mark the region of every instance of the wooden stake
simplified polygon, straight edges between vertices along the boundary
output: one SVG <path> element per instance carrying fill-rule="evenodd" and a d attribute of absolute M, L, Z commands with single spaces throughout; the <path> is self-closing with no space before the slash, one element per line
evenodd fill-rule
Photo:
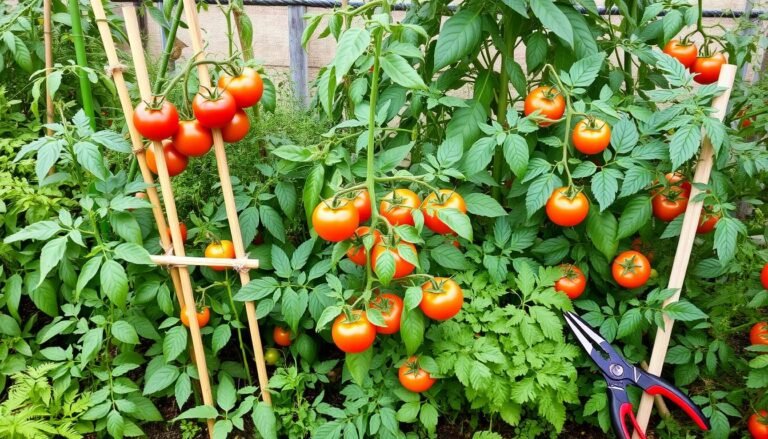
<path fill-rule="evenodd" d="M 153 263 L 157 265 L 183 266 L 219 266 L 234 267 L 250 269 L 257 269 L 259 266 L 259 261 L 255 259 L 219 259 L 200 257 L 191 257 L 185 256 L 183 257 L 171 255 L 151 255 L 150 257 Z"/>
<path fill-rule="evenodd" d="M 220 129 L 212 129 L 214 144 L 214 149 L 221 186 L 236 258 L 244 258 L 245 252 L 232 186 L 224 143 Z M 245 306 L 262 398 L 264 402 L 271 404 L 271 398 L 268 389 L 268 378 L 255 307 L 253 301 L 246 301 Z M 183 0 L 187 22 L 191 36 L 192 47 L 199 61 L 205 59 L 203 48 L 201 31 L 196 6 L 194 0 Z M 210 86 L 211 80 L 207 65 L 199 65 L 198 70 L 200 89 Z M 246 285 L 251 280 L 248 271 L 241 271 L 239 274 L 242 285 Z"/>
<path fill-rule="evenodd" d="M 185 256 L 185 252 L 171 183 L 161 143 L 154 140 L 151 147 L 154 149 L 159 179 L 170 227 L 174 252 L 178 256 Z M 122 7 L 135 70 L 135 74 L 142 100 L 149 102 L 152 98 L 151 87 L 147 71 L 135 7 L 131 6 Z M 197 322 L 195 306 L 186 306 L 191 336 L 194 348 L 195 362 L 197 366 L 201 390 L 204 404 L 214 407 L 214 402 L 199 324 Z M 179 266 L 178 269 L 181 280 L 181 288 L 185 304 L 195 304 L 190 276 L 186 266 Z M 213 437 L 214 419 L 208 419 L 208 426 L 209 436 Z"/>
<path fill-rule="evenodd" d="M 53 67 L 53 63 L 51 25 L 51 8 L 52 10 L 51 0 L 44 0 L 43 7 L 43 24 L 44 42 L 46 90 L 46 123 L 51 125 L 54 121 L 54 110 L 52 97 L 49 91 L 48 83 L 48 79 Z M 47 127 L 46 132 L 48 136 L 52 136 L 52 130 Z"/>
<path fill-rule="evenodd" d="M 713 164 L 713 148 L 709 138 L 705 135 L 702 141 L 702 147 L 695 173 L 691 192 L 685 214 L 669 281 L 668 288 L 677 290 L 675 294 L 664 302 L 664 307 L 679 300 L 690 258 L 703 205 L 703 201 L 694 201 L 701 191 L 696 187 L 696 183 L 708 184 Z M 671 336 L 674 320 L 664 314 L 664 328 L 659 328 L 656 335 L 648 370 L 650 374 L 661 375 Z M 719 86 L 725 88 L 724 92 L 713 100 L 712 107 L 716 110 L 712 116 L 720 121 L 724 119 L 731 91 L 737 70 L 735 65 L 727 64 L 722 66 L 718 82 Z M 637 420 L 641 430 L 646 431 L 653 405 L 654 397 L 644 392 L 637 413 Z M 634 439 L 639 439 L 639 435 L 635 432 Z"/>

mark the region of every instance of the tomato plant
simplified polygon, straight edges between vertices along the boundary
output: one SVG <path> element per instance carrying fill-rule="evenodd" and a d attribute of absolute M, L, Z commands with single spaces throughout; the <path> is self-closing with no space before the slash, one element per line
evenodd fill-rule
<path fill-rule="evenodd" d="M 217 84 L 220 89 L 225 90 L 231 94 L 239 108 L 245 108 L 250 107 L 258 103 L 263 95 L 264 85 L 260 75 L 256 70 L 250 67 L 246 67 L 238 74 L 234 76 L 224 72 L 219 78 Z"/>
<path fill-rule="evenodd" d="M 604 121 L 593 117 L 578 121 L 573 130 L 572 141 L 574 148 L 583 153 L 588 155 L 597 154 L 605 150 L 609 146 L 611 134 L 610 126 Z"/>
<path fill-rule="evenodd" d="M 374 342 L 376 335 L 376 330 L 373 324 L 369 322 L 364 311 L 357 310 L 349 313 L 340 315 L 333 323 L 332 332 L 333 341 L 340 350 L 347 353 L 359 353 L 368 349 Z"/>
<path fill-rule="evenodd" d="M 545 127 L 560 119 L 563 115 L 565 111 L 565 100 L 560 91 L 554 87 L 546 86 L 535 87 L 526 97 L 524 104 L 524 111 L 526 116 L 536 114 L 543 119 L 538 122 L 540 126 Z"/>
<path fill-rule="evenodd" d="M 319 236 L 327 241 L 336 242 L 342 241 L 351 237 L 355 232 L 359 224 L 359 213 L 352 201 L 335 198 L 331 200 L 326 200 L 317 205 L 314 210 L 312 216 L 312 225 Z"/>
<path fill-rule="evenodd" d="M 452 209 L 466 215 L 467 209 L 464 199 L 459 194 L 454 191 L 446 189 L 441 189 L 439 193 L 431 192 L 425 199 L 421 208 L 424 218 L 424 224 L 430 229 L 436 233 L 443 234 L 456 234 L 440 217 L 440 212 L 452 212 L 444 209 Z"/>
<path fill-rule="evenodd" d="M 563 276 L 555 282 L 555 289 L 566 294 L 572 300 L 576 299 L 582 295 L 586 288 L 586 278 L 584 274 L 577 266 L 570 264 L 564 264 L 560 266 Z"/>
<path fill-rule="evenodd" d="M 403 387 L 412 392 L 419 393 L 429 390 L 435 383 L 436 379 L 432 378 L 431 375 L 419 366 L 418 357 L 412 356 L 406 360 L 406 361 L 398 370 L 399 381 Z"/>
<path fill-rule="evenodd" d="M 399 279 L 412 273 L 415 268 L 414 260 L 417 254 L 417 250 L 412 243 L 402 242 L 395 246 L 379 243 L 373 247 L 371 258 L 371 265 L 373 270 L 378 273 L 384 272 L 384 270 L 391 271 L 390 276 L 394 279 Z"/>
<path fill-rule="evenodd" d="M 383 197 L 379 207 L 382 216 L 392 225 L 414 225 L 412 212 L 420 206 L 422 202 L 419 196 L 414 192 L 409 189 L 398 188 Z"/>
<path fill-rule="evenodd" d="M 576 226 L 586 219 L 589 211 L 589 203 L 584 193 L 567 187 L 561 187 L 553 191 L 546 204 L 546 211 L 547 215 L 552 222 L 558 225 L 565 227 Z"/>
<path fill-rule="evenodd" d="M 236 102 L 233 96 L 227 91 L 221 89 L 217 89 L 205 95 L 198 93 L 194 98 L 192 102 L 192 109 L 196 118 L 203 127 L 210 128 L 222 128 L 231 122 L 238 110 Z"/>
<path fill-rule="evenodd" d="M 371 234 L 370 228 L 366 226 L 362 226 L 357 228 L 354 233 L 352 246 L 346 252 L 347 257 L 353 262 L 358 265 L 365 266 L 367 263 L 367 248 L 369 249 L 374 247 L 382 241 L 382 234 L 377 230 L 373 230 L 373 239 L 366 245 L 365 235 L 366 236 Z"/>
<path fill-rule="evenodd" d="M 764 439 L 768 438 L 768 411 L 762 410 L 757 413 L 753 413 L 749 418 L 748 423 L 748 429 L 753 439 Z"/>

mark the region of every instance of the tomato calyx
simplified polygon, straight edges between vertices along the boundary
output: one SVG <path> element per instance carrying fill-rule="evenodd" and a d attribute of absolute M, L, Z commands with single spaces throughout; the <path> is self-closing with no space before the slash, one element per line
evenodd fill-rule
<path fill-rule="evenodd" d="M 419 375 L 422 370 L 419 364 L 418 357 L 414 356 L 407 359 L 405 363 L 402 365 L 406 367 L 404 374 L 412 375 Z"/>
<path fill-rule="evenodd" d="M 161 111 L 166 99 L 164 95 L 153 95 L 149 101 L 143 101 L 149 111 Z"/>
<path fill-rule="evenodd" d="M 206 101 L 214 102 L 218 101 L 222 99 L 222 96 L 227 90 L 216 87 L 208 88 L 210 87 L 202 87 L 204 92 L 199 92 L 198 94 L 203 97 Z"/>
<path fill-rule="evenodd" d="M 626 258 L 619 263 L 622 268 L 622 275 L 633 274 L 637 272 L 637 270 L 643 266 L 636 264 L 636 257 L 637 256 L 633 255 L 628 258 Z"/>
<path fill-rule="evenodd" d="M 587 115 L 585 119 L 587 122 L 584 127 L 585 128 L 590 131 L 600 131 L 606 126 L 607 122 L 603 121 L 604 120 L 599 119 L 593 115 Z"/>
<path fill-rule="evenodd" d="M 583 190 L 583 188 L 577 186 L 571 185 L 570 185 L 563 191 L 561 191 L 561 194 L 571 201 L 573 201 Z"/>

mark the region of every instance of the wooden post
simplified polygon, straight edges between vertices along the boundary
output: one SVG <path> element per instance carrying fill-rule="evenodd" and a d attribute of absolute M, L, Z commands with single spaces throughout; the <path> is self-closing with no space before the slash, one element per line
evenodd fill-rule
<path fill-rule="evenodd" d="M 51 0 L 44 0 L 43 7 L 43 22 L 44 44 L 45 67 L 46 87 L 46 123 L 51 125 L 54 121 L 54 111 L 52 97 L 49 91 L 48 80 L 53 67 L 52 40 L 51 5 Z M 47 127 L 46 132 L 48 136 L 52 136 L 52 130 Z"/>
<path fill-rule="evenodd" d="M 232 268 L 245 269 L 257 269 L 259 266 L 259 261 L 255 259 L 225 259 L 198 257 L 179 256 L 169 255 L 151 255 L 150 257 L 153 263 L 157 265 L 182 266 L 224 266 Z"/>
<path fill-rule="evenodd" d="M 194 348 L 195 362 L 197 367 L 202 395 L 204 404 L 214 407 L 213 397 L 200 329 L 196 316 L 196 308 L 190 276 L 186 266 L 178 266 L 181 283 L 181 288 L 189 322 L 189 327 Z M 154 140 L 151 146 L 154 150 L 160 184 L 171 231 L 174 254 L 183 257 L 185 253 L 173 191 L 161 143 Z M 152 100 L 151 87 L 147 71 L 135 7 L 129 6 L 122 8 L 132 55 L 137 83 L 140 91 L 141 99 L 148 102 Z M 208 419 L 208 429 L 210 437 L 213 437 L 214 419 Z"/>
<path fill-rule="evenodd" d="M 241 259 L 245 257 L 245 250 L 240 227 L 229 170 L 225 147 L 220 129 L 212 129 L 214 149 L 221 186 L 236 258 Z M 255 304 L 251 301 L 246 301 L 245 306 L 262 398 L 264 402 L 271 404 L 271 399 L 268 387 L 268 378 L 256 313 Z M 198 14 L 195 5 L 195 0 L 183 0 L 185 12 L 190 33 L 193 50 L 199 60 L 205 59 Z M 211 80 L 207 65 L 198 65 L 198 73 L 200 90 L 211 85 Z M 239 274 L 242 285 L 246 285 L 251 281 L 248 271 L 240 271 Z"/>
<path fill-rule="evenodd" d="M 307 53 L 301 45 L 302 36 L 305 29 L 305 23 L 304 16 L 306 13 L 306 7 L 302 6 L 289 6 L 289 40 L 290 70 L 294 89 L 295 97 L 303 108 L 307 108 L 309 95 L 308 88 L 308 68 Z"/>
<path fill-rule="evenodd" d="M 664 302 L 664 307 L 679 300 L 698 227 L 703 201 L 694 201 L 701 191 L 696 187 L 696 183 L 708 184 L 713 164 L 713 148 L 709 139 L 705 134 L 702 143 L 702 147 L 693 180 L 691 192 L 685 214 L 669 281 L 668 288 L 675 289 L 676 293 Z M 658 328 L 648 369 L 649 374 L 661 375 L 671 336 L 674 320 L 664 314 L 664 328 Z M 720 121 L 724 119 L 732 87 L 737 71 L 736 65 L 727 64 L 722 66 L 718 82 L 719 86 L 725 88 L 724 92 L 713 100 L 712 107 L 716 110 L 712 116 Z M 638 408 L 637 420 L 641 430 L 646 431 L 655 397 L 644 392 Z M 635 431 L 634 438 L 638 439 L 639 435 Z"/>

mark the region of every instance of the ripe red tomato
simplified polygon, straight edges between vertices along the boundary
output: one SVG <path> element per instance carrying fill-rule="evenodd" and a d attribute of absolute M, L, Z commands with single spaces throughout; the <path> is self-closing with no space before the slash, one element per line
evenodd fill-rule
<path fill-rule="evenodd" d="M 312 220 L 312 225 L 319 236 L 324 239 L 331 242 L 339 242 L 348 239 L 353 235 L 359 224 L 359 215 L 357 210 L 354 205 L 350 200 L 338 198 L 321 201 L 313 211 Z"/>
<path fill-rule="evenodd" d="M 694 75 L 694 80 L 701 84 L 709 84 L 717 82 L 722 65 L 726 64 L 726 59 L 723 53 L 717 53 L 707 57 L 701 57 L 697 58 L 691 67 L 691 71 Z"/>
<path fill-rule="evenodd" d="M 376 266 L 376 262 L 381 254 L 388 252 L 393 256 L 395 263 L 395 272 L 392 279 L 397 279 L 409 275 L 414 271 L 415 267 L 414 265 L 402 258 L 397 247 L 389 246 L 380 243 L 373 248 L 371 259 L 371 267 L 375 272 Z M 412 243 L 400 242 L 399 245 L 404 245 L 409 246 L 416 254 L 416 248 Z"/>
<path fill-rule="evenodd" d="M 210 309 L 207 307 L 205 307 L 200 310 L 196 312 L 196 317 L 199 327 L 201 328 L 205 327 L 208 323 L 210 319 Z M 184 326 L 189 327 L 189 320 L 187 312 L 187 308 L 185 304 L 181 310 L 180 317 L 181 321 Z"/>
<path fill-rule="evenodd" d="M 380 310 L 386 324 L 386 327 L 375 326 L 377 333 L 387 335 L 396 333 L 400 330 L 401 320 L 404 304 L 402 299 L 397 295 L 389 293 L 385 293 L 378 296 L 371 302 L 371 306 L 376 309 Z"/>
<path fill-rule="evenodd" d="M 768 263 L 766 263 L 762 269 L 760 279 L 761 277 L 761 283 L 763 287 L 763 288 L 768 290 Z"/>
<path fill-rule="evenodd" d="M 366 226 L 361 226 L 356 229 L 352 238 L 353 240 L 353 246 L 348 249 L 346 254 L 349 259 L 357 265 L 364 266 L 367 264 L 367 253 L 364 245 L 363 236 L 370 234 L 370 228 Z M 373 230 L 374 238 L 374 246 L 382 242 L 382 234 L 377 230 Z"/>
<path fill-rule="evenodd" d="M 577 266 L 570 264 L 563 264 L 560 265 L 563 275 L 555 284 L 555 289 L 566 294 L 572 300 L 577 298 L 585 291 L 586 285 L 586 278 L 584 274 Z"/>
<path fill-rule="evenodd" d="M 752 345 L 768 345 L 768 322 L 759 322 L 752 327 L 750 333 L 750 341 Z"/>
<path fill-rule="evenodd" d="M 172 177 L 178 175 L 186 169 L 188 162 L 188 157 L 178 152 L 170 140 L 165 140 L 162 142 L 163 152 L 169 176 Z M 146 163 L 149 169 L 157 176 L 158 172 L 154 150 L 154 146 L 150 146 L 145 152 Z"/>
<path fill-rule="evenodd" d="M 186 121 L 181 121 L 178 126 L 178 130 L 173 137 L 173 144 L 177 151 L 187 156 L 199 157 L 205 155 L 211 148 L 213 144 L 213 139 L 210 130 L 202 126 L 197 119 Z"/>
<path fill-rule="evenodd" d="M 692 187 L 691 183 L 687 180 L 683 174 L 678 172 L 674 173 L 668 173 L 664 175 L 669 184 L 681 188 L 685 197 L 689 198 L 691 193 Z"/>
<path fill-rule="evenodd" d="M 227 90 L 234 98 L 239 108 L 246 108 L 254 105 L 259 102 L 263 94 L 263 82 L 258 72 L 254 69 L 246 66 L 239 75 L 234 77 L 225 73 L 220 76 L 217 83 L 219 88 Z"/>
<path fill-rule="evenodd" d="M 414 221 L 412 215 L 412 211 L 421 205 L 421 200 L 416 193 L 408 189 L 396 189 L 385 196 L 382 200 L 379 207 L 380 214 L 385 218 L 393 225 L 414 225 Z"/>
<path fill-rule="evenodd" d="M 332 338 L 337 347 L 345 353 L 359 353 L 368 349 L 374 342 L 376 335 L 376 330 L 374 325 L 370 323 L 365 312 L 361 310 L 355 310 L 350 313 L 349 320 L 346 314 L 342 314 L 335 319 L 332 328 Z"/>
<path fill-rule="evenodd" d="M 370 193 L 366 190 L 362 190 L 358 191 L 353 199 L 353 203 L 359 214 L 359 219 L 360 223 L 367 222 L 370 218 L 372 213 Z"/>
<path fill-rule="evenodd" d="M 265 363 L 268 365 L 273 366 L 279 362 L 281 355 L 279 350 L 274 348 L 267 348 L 264 354 Z"/>
<path fill-rule="evenodd" d="M 721 217 L 721 213 L 713 213 L 705 211 L 702 212 L 697 229 L 697 234 L 705 234 L 709 233 L 713 231 L 717 223 Z"/>
<path fill-rule="evenodd" d="M 677 39 L 671 39 L 665 46 L 663 50 L 664 53 L 677 59 L 681 64 L 687 68 L 689 68 L 693 65 L 697 58 L 698 52 L 697 46 L 691 43 L 683 42 Z"/>
<path fill-rule="evenodd" d="M 637 288 L 645 284 L 651 276 L 651 268 L 650 263 L 644 255 L 631 249 L 620 254 L 614 260 L 612 266 L 612 274 L 615 281 L 621 286 L 627 288 Z"/>
<path fill-rule="evenodd" d="M 561 187 L 554 191 L 546 203 L 546 211 L 547 215 L 552 222 L 560 226 L 569 227 L 580 224 L 587 216 L 589 211 L 589 203 L 583 192 L 579 192 L 571 197 L 569 195 L 571 190 L 567 187 Z"/>
<path fill-rule="evenodd" d="M 215 242 L 208 245 L 205 250 L 205 257 L 208 258 L 233 259 L 235 256 L 235 250 L 232 241 L 226 240 L 222 240 L 217 243 Z M 223 271 L 228 268 L 225 266 L 211 266 L 210 268 L 216 271 Z"/>
<path fill-rule="evenodd" d="M 751 126 L 754 121 L 754 119 L 752 118 L 748 118 L 744 117 L 749 109 L 749 107 L 747 107 L 742 109 L 737 113 L 737 117 L 741 119 L 740 124 L 740 128 L 747 128 Z"/>
<path fill-rule="evenodd" d="M 221 130 L 223 140 L 228 143 L 234 143 L 239 141 L 246 137 L 250 129 L 250 122 L 247 114 L 242 109 L 238 109 L 232 118 Z"/>
<path fill-rule="evenodd" d="M 453 190 L 445 189 L 439 189 L 440 195 L 433 192 L 428 195 L 424 201 L 421 208 L 424 218 L 424 224 L 430 229 L 436 233 L 441 234 L 456 234 L 453 230 L 439 218 L 438 213 L 444 209 L 455 209 L 463 213 L 467 213 L 467 207 L 463 197 Z"/>
<path fill-rule="evenodd" d="M 192 104 L 193 113 L 202 126 L 209 128 L 221 128 L 228 124 L 232 119 L 237 111 L 237 106 L 234 98 L 229 92 L 219 89 L 212 95 L 205 95 L 198 93 L 194 98 Z"/>
<path fill-rule="evenodd" d="M 291 333 L 290 329 L 281 327 L 276 325 L 273 332 L 273 337 L 275 344 L 281 346 L 286 347 L 291 345 Z"/>
<path fill-rule="evenodd" d="M 524 109 L 525 116 L 529 116 L 538 110 L 540 116 L 550 121 L 539 121 L 538 125 L 544 127 L 548 126 L 555 122 L 563 116 L 565 109 L 565 100 L 563 96 L 555 87 L 543 86 L 539 86 L 531 91 L 525 98 Z"/>
<path fill-rule="evenodd" d="M 688 202 L 688 198 L 684 196 L 682 191 L 679 187 L 673 186 L 668 189 L 659 193 L 652 198 L 652 206 L 654 216 L 663 221 L 668 222 L 674 219 L 685 212 Z"/>
<path fill-rule="evenodd" d="M 435 277 L 434 279 L 426 282 L 422 285 L 422 299 L 419 305 L 424 314 L 434 320 L 446 320 L 456 315 L 460 311 L 463 304 L 463 292 L 459 285 L 453 280 L 449 278 Z"/>
<path fill-rule="evenodd" d="M 605 150 L 610 145 L 611 130 L 610 126 L 605 121 L 595 118 L 588 118 L 580 121 L 574 126 L 572 137 L 573 146 L 579 151 L 587 155 L 597 154 Z"/>
<path fill-rule="evenodd" d="M 176 108 L 170 101 L 164 100 L 156 110 L 152 108 L 142 101 L 134 110 L 132 119 L 135 127 L 142 136 L 150 140 L 156 141 L 160 141 L 174 135 L 178 129 L 179 121 L 179 116 Z"/>
<path fill-rule="evenodd" d="M 748 428 L 751 435 L 753 439 L 768 439 L 768 411 L 764 410 L 760 410 L 759 413 L 753 413 L 750 417 L 748 421 Z"/>
<path fill-rule="evenodd" d="M 186 242 L 187 238 L 187 235 L 188 231 L 186 225 L 183 223 L 179 223 L 180 232 L 182 240 L 182 242 Z M 166 227 L 166 236 L 167 234 L 169 240 L 172 241 L 172 234 L 169 226 L 167 229 Z"/>
<path fill-rule="evenodd" d="M 398 373 L 399 380 L 402 386 L 408 390 L 415 393 L 420 393 L 426 391 L 432 387 L 436 381 L 436 379 L 432 378 L 429 373 L 419 367 L 417 356 L 412 356 L 399 368 Z"/>

